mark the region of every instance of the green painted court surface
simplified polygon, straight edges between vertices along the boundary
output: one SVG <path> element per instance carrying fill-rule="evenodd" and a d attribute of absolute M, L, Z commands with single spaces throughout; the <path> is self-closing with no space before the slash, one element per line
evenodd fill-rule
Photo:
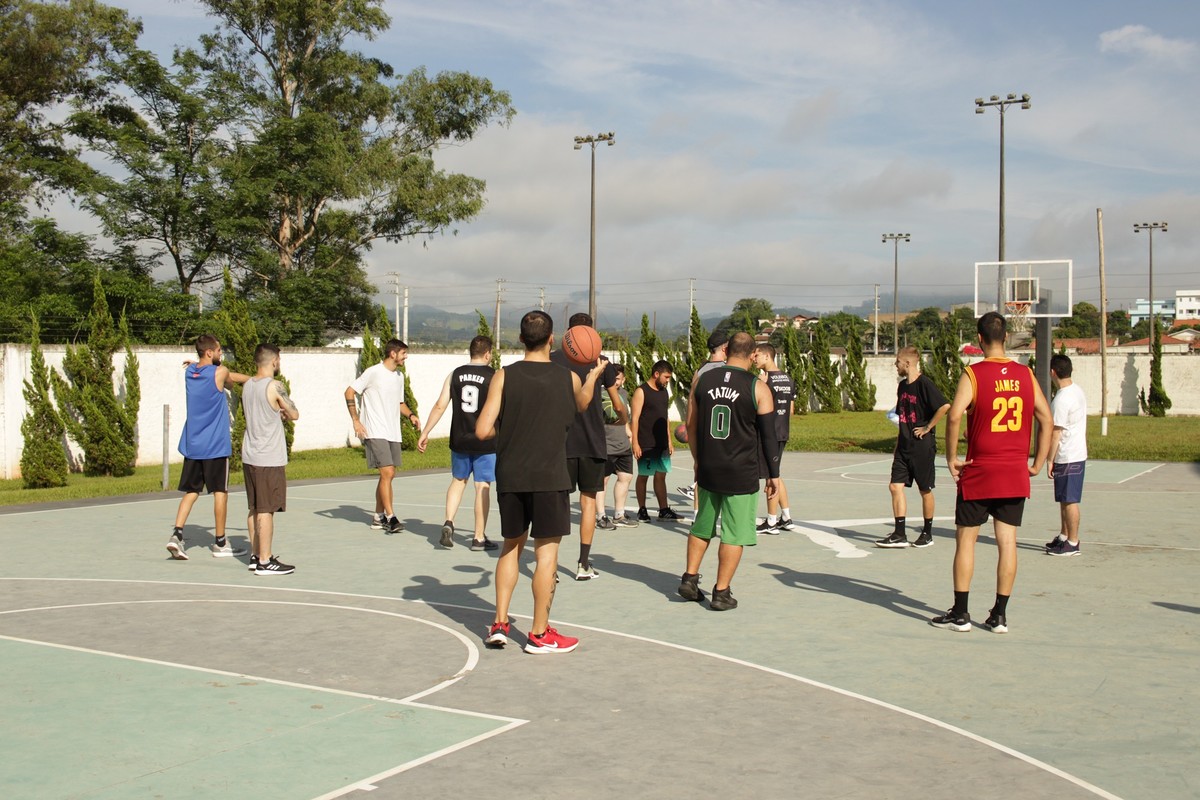
<path fill-rule="evenodd" d="M 1059 523 L 1049 480 L 1035 478 L 1019 542 L 1020 564 L 1006 635 L 948 633 L 926 623 L 951 603 L 953 485 L 940 467 L 933 547 L 895 551 L 873 547 L 890 530 L 889 461 L 875 456 L 788 453 L 783 466 L 797 529 L 747 548 L 733 585 L 740 608 L 722 614 L 676 597 L 687 526 L 660 523 L 598 534 L 592 557 L 602 576 L 591 582 L 572 581 L 578 528 L 563 543 L 553 622 L 583 643 L 569 656 L 536 658 L 521 653 L 530 607 L 527 564 L 514 597 L 514 642 L 502 651 L 484 649 L 480 637 L 492 616 L 494 553 L 469 552 L 470 507 L 460 508 L 458 547 L 438 548 L 447 473 L 406 474 L 394 484 L 406 532 L 389 536 L 368 527 L 373 478 L 292 486 L 277 525 L 276 551 L 298 570 L 293 576 L 258 578 L 239 559 L 211 558 L 211 500 L 199 501 L 187 526 L 189 562 L 171 561 L 164 547 L 178 494 L 0 513 L 0 660 L 6 672 L 0 698 L 0 798 L 226 798 L 599 797 L 678 798 L 679 792 L 730 797 L 961 798 L 1200 798 L 1200 694 L 1193 688 L 1200 655 L 1200 465 L 1090 462 L 1084 496 L 1081 558 L 1056 559 L 1041 553 Z M 981 619 L 991 600 L 996 552 L 985 530 L 977 550 L 971 609 Z M 674 488 L 691 480 L 687 454 L 677 454 L 668 483 L 676 510 L 689 507 Z M 244 497 L 230 497 L 229 534 L 235 546 L 245 541 Z M 701 568 L 706 592 L 717 570 L 713 552 Z M 920 499 L 909 491 L 910 520 Z M 500 536 L 494 511 L 487 532 Z"/>
<path fill-rule="evenodd" d="M 164 664 L 137 661 L 113 655 L 0 639 L 0 660 L 5 670 L 5 690 L 0 695 L 0 751 L 7 754 L 1 785 L 5 797 L 73 797 L 103 800 L 146 797 L 229 798 L 290 798 L 319 796 L 505 726 L 505 722 L 409 705 Z"/>

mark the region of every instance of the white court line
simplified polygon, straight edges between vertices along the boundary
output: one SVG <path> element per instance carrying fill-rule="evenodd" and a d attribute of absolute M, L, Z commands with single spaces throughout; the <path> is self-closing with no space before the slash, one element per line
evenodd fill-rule
<path fill-rule="evenodd" d="M 1161 463 L 1153 466 L 1136 474 L 1118 482 L 1118 485 L 1122 484 L 1147 474 L 1163 466 Z"/>
<path fill-rule="evenodd" d="M 427 625 L 448 633 L 464 644 L 468 651 L 467 662 L 454 676 L 422 691 L 404 698 L 394 698 L 185 664 L 57 643 L 33 640 L 0 634 L 0 639 L 34 645 L 198 672 L 362 699 L 444 712 L 505 723 L 500 727 L 461 741 L 357 781 L 351 784 L 322 795 L 315 800 L 332 800 L 358 790 L 373 791 L 375 782 L 396 775 L 526 724 L 528 720 L 416 702 L 421 698 L 453 685 L 472 671 L 478 663 L 479 653 L 475 643 L 460 632 L 436 622 L 394 612 L 351 606 L 301 602 L 223 599 L 162 599 L 117 601 L 60 605 L 0 611 L 0 616 L 30 612 L 126 605 L 180 603 L 232 603 L 300 606 L 364 612 L 394 617 Z"/>
<path fill-rule="evenodd" d="M 885 701 L 808 678 L 721 654 L 671 642 L 573 622 L 567 620 L 563 624 L 615 637 L 657 645 L 738 665 L 828 691 L 898 713 L 961 736 L 1027 763 L 1107 800 L 1123 800 L 1120 797 L 1060 769 L 1000 743 L 938 719 Z M 254 587 L 258 590 L 313 594 L 415 603 L 435 608 L 451 608 L 489 614 L 493 609 L 384 596 L 275 586 Z M 124 579 L 21 578 L 0 577 L 0 581 L 39 581 L 166 585 L 171 586 L 201 586 L 226 589 L 245 589 L 251 587 L 214 583 L 197 583 Z M 510 616 L 523 619 L 531 619 L 530 615 L 517 614 L 510 611 Z M 328 800 L 341 795 L 326 795 L 316 800 Z M 349 791 L 365 782 L 360 781 L 345 791 Z"/>

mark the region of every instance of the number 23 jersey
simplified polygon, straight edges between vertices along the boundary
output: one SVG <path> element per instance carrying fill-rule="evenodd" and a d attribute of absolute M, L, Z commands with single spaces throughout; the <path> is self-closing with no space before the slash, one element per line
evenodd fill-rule
<path fill-rule="evenodd" d="M 966 372 L 972 385 L 973 400 L 968 412 L 968 431 L 967 464 L 963 469 L 957 486 L 964 500 L 1030 497 L 1029 452 L 1034 415 L 1034 377 L 1031 370 L 1018 362 L 1002 358 L 990 358 L 967 367 Z"/>

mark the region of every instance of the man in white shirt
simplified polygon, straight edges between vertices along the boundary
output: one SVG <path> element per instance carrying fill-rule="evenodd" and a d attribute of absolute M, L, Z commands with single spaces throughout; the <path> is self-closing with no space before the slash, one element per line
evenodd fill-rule
<path fill-rule="evenodd" d="M 401 340 L 391 339 L 384 346 L 385 357 L 380 363 L 366 369 L 345 391 L 345 398 L 356 436 L 363 442 L 369 468 L 380 470 L 371 527 L 393 533 L 403 530 L 403 525 L 394 514 L 392 484 L 396 469 L 401 465 L 402 443 L 402 419 L 406 419 L 419 431 L 421 427 L 419 419 L 404 402 L 405 389 L 404 374 L 397 371 L 407 358 L 408 346 Z M 361 395 L 361 419 L 356 398 Z"/>
<path fill-rule="evenodd" d="M 1060 505 L 1061 531 L 1046 547 L 1047 555 L 1068 557 L 1080 555 L 1079 532 L 1081 499 L 1087 455 L 1086 430 L 1087 406 L 1085 394 L 1072 380 L 1072 362 L 1068 356 L 1060 354 L 1052 357 L 1050 363 L 1051 378 L 1056 391 L 1051 404 L 1054 425 L 1047 474 L 1054 482 L 1055 499 Z"/>

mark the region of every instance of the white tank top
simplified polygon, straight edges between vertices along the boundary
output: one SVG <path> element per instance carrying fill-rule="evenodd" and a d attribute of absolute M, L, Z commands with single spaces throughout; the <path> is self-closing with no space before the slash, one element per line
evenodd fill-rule
<path fill-rule="evenodd" d="M 284 426 L 279 411 L 272 406 L 267 396 L 267 391 L 273 378 L 252 378 L 243 385 L 242 400 L 246 424 L 241 456 L 244 464 L 262 467 L 274 467 L 285 466 L 288 462 Z"/>

